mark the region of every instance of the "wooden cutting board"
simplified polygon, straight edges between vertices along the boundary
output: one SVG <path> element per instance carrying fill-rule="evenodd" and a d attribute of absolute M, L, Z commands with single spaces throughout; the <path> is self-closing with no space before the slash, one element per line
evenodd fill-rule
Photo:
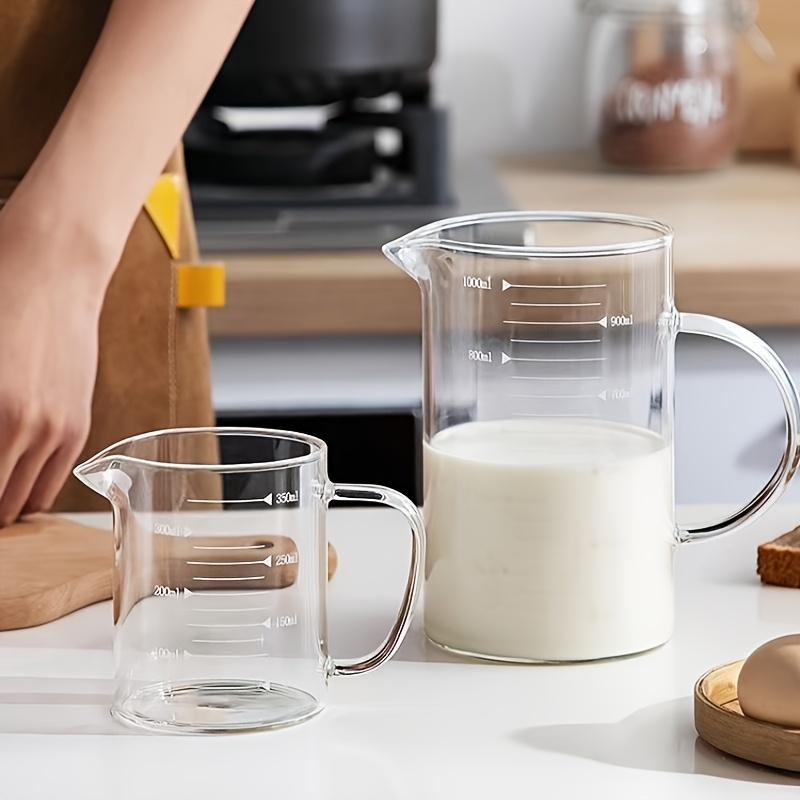
<path fill-rule="evenodd" d="M 741 60 L 743 103 L 743 116 L 740 149 L 746 152 L 774 152 L 791 150 L 793 138 L 793 119 L 795 103 L 795 73 L 800 65 L 800 2 L 796 0 L 759 0 L 757 24 L 775 50 L 775 59 L 766 63 L 746 40 L 741 44 Z"/>
<path fill-rule="evenodd" d="M 56 619 L 79 608 L 111 597 L 111 568 L 113 560 L 112 533 L 81 525 L 56 516 L 34 515 L 6 528 L 0 530 L 0 631 L 36 626 Z"/>
<path fill-rule="evenodd" d="M 113 539 L 111 532 L 82 525 L 57 516 L 33 515 L 0 531 L 0 631 L 32 627 L 52 621 L 85 606 L 112 598 Z M 162 574 L 153 577 L 153 582 L 195 589 L 207 588 L 195 584 L 185 565 L 193 557 L 186 551 L 187 543 L 200 544 L 201 536 L 187 539 L 165 536 L 159 538 L 168 549 L 161 557 Z M 297 574 L 297 560 L 289 558 L 284 566 L 274 566 L 268 571 L 266 580 L 273 589 L 293 584 Z M 296 552 L 296 547 L 290 538 L 278 536 L 249 537 L 271 555 Z M 333 577 L 337 564 L 337 554 L 329 543 L 328 550 L 328 578 Z M 217 542 L 213 537 L 202 538 L 202 544 Z M 223 581 L 215 584 L 216 589 L 225 589 L 227 584 Z M 217 564 L 216 570 L 224 570 L 224 565 Z"/>

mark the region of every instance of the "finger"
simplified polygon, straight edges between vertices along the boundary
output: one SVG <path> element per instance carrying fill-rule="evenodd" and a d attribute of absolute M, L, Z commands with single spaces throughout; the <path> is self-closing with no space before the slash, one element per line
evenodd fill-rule
<path fill-rule="evenodd" d="M 3 423 L 0 427 L 0 498 L 4 497 L 6 488 L 14 473 L 18 462 L 25 452 L 29 445 L 29 441 L 24 434 L 28 430 L 21 419 L 3 414 Z"/>
<path fill-rule="evenodd" d="M 0 527 L 8 525 L 17 520 L 28 499 L 42 468 L 50 456 L 52 447 L 43 442 L 29 449 L 19 458 L 0 498 Z"/>
<path fill-rule="evenodd" d="M 28 500 L 24 508 L 24 513 L 35 513 L 49 510 L 54 503 L 57 496 L 67 479 L 77 459 L 82 447 L 82 442 L 64 444 L 54 452 L 44 465 L 32 489 Z"/>

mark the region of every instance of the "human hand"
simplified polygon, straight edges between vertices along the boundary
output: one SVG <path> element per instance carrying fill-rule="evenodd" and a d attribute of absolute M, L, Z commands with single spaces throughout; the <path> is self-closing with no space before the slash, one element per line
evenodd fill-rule
<path fill-rule="evenodd" d="M 89 430 L 92 396 L 97 367 L 99 318 L 106 281 L 100 277 L 111 272 L 99 264 L 107 259 L 91 245 L 81 246 L 80 237 L 61 232 L 52 227 L 40 228 L 14 197 L 0 214 L 0 528 L 13 522 L 22 514 L 45 510 L 51 506 L 85 443 Z"/>

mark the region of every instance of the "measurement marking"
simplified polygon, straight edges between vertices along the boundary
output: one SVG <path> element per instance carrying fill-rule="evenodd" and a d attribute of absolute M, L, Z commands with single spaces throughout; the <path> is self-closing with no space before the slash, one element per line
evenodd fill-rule
<path fill-rule="evenodd" d="M 540 358 L 530 358 L 512 357 L 502 352 L 501 357 L 501 363 L 504 364 L 511 362 L 526 362 L 549 363 L 571 363 L 594 362 L 602 362 L 606 360 L 605 357 L 573 358 L 554 359 Z"/>
<path fill-rule="evenodd" d="M 519 307 L 596 307 L 601 305 L 601 302 L 581 303 L 531 303 L 513 302 L 509 305 Z"/>
<path fill-rule="evenodd" d="M 194 576 L 193 580 L 202 581 L 241 581 L 264 580 L 268 576 L 230 577 L 208 577 Z"/>
<path fill-rule="evenodd" d="M 228 644 L 251 643 L 262 643 L 262 638 L 251 638 L 249 639 L 225 639 L 221 640 L 213 639 L 191 639 L 192 643 Z"/>
<path fill-rule="evenodd" d="M 263 590 L 229 591 L 221 591 L 213 590 L 213 598 L 226 597 L 247 597 L 251 598 L 260 594 L 272 595 L 275 589 L 265 589 Z M 205 591 L 201 592 L 197 591 L 190 592 L 191 595 L 199 595 L 204 597 L 209 596 Z M 212 609 L 215 611 L 237 611 L 241 610 L 237 608 L 235 609 Z M 188 590 L 183 590 L 188 593 Z"/>
<path fill-rule="evenodd" d="M 232 623 L 187 623 L 187 625 L 191 627 L 208 628 L 245 628 L 264 627 L 268 629 L 272 629 L 272 618 L 268 618 L 259 622 L 253 623 L 236 624 Z"/>
<path fill-rule="evenodd" d="M 593 284 L 565 285 L 542 284 L 536 285 L 528 284 L 522 285 L 516 284 L 512 284 L 505 280 L 502 280 L 502 291 L 512 288 L 550 289 L 581 289 L 606 288 L 607 284 Z"/>
<path fill-rule="evenodd" d="M 271 563 L 272 555 L 266 559 L 251 561 L 229 562 L 192 561 L 186 561 L 187 565 L 209 565 L 216 566 L 261 565 L 267 564 L 268 561 L 271 567 Z"/>
<path fill-rule="evenodd" d="M 268 545 L 262 544 L 255 544 L 257 545 L 239 546 L 203 546 L 193 545 L 193 549 L 204 550 L 242 550 L 263 549 Z"/>
<path fill-rule="evenodd" d="M 519 394 L 511 394 L 510 396 L 514 398 L 529 399 L 606 399 L 602 396 L 603 392 L 599 394 L 585 394 L 563 395 L 541 395 Z"/>
<path fill-rule="evenodd" d="M 513 380 L 549 381 L 567 381 L 600 380 L 604 380 L 603 376 L 524 376 L 514 375 L 509 377 Z"/>
<path fill-rule="evenodd" d="M 192 612 L 203 612 L 207 613 L 212 612 L 232 612 L 236 613 L 243 612 L 258 612 L 271 611 L 271 608 L 263 607 L 240 608 L 236 607 L 237 608 L 194 608 L 188 609 Z M 249 596 L 252 592 L 245 593 Z M 215 596 L 220 593 L 214 592 Z"/>
<path fill-rule="evenodd" d="M 184 651 L 184 656 L 191 658 L 261 658 L 268 657 L 268 653 L 240 654 L 209 654 L 189 653 L 188 651 Z"/>
<path fill-rule="evenodd" d="M 602 341 L 601 339 L 581 339 L 559 340 L 549 340 L 525 339 L 511 338 L 510 341 L 514 343 L 531 344 L 567 344 L 590 343 L 598 343 Z"/>
<path fill-rule="evenodd" d="M 586 414 L 547 414 L 527 413 L 519 412 L 512 415 L 513 416 L 518 416 L 536 418 L 558 418 L 562 417 L 567 418 L 578 418 L 580 417 L 585 418 Z"/>
<path fill-rule="evenodd" d="M 264 498 L 241 499 L 222 500 L 214 499 L 199 499 L 187 498 L 185 502 L 193 504 L 214 504 L 221 505 L 263 503 L 269 505 L 273 505 L 273 494 L 271 493 Z"/>
<path fill-rule="evenodd" d="M 247 623 L 243 624 L 229 623 L 187 623 L 188 627 L 211 628 L 236 628 L 259 627 L 266 626 L 268 622 L 259 622 L 257 623 Z"/>
<path fill-rule="evenodd" d="M 565 326 L 576 325 L 584 325 L 598 324 L 605 328 L 608 328 L 608 319 L 605 315 L 601 320 L 575 321 L 530 321 L 508 320 L 503 320 L 503 324 L 524 325 L 561 325 Z"/>

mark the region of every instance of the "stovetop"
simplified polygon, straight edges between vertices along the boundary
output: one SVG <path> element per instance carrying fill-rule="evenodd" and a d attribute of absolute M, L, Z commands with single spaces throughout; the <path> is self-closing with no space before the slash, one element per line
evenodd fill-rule
<path fill-rule="evenodd" d="M 384 192 L 379 203 L 374 200 L 375 185 L 330 187 L 328 192 L 345 194 L 340 205 L 333 201 L 324 205 L 304 205 L 305 194 L 302 188 L 276 190 L 247 187 L 225 187 L 192 183 L 192 192 L 196 209 L 198 238 L 202 252 L 256 252 L 314 250 L 374 249 L 422 225 L 450 216 L 508 209 L 509 203 L 494 169 L 487 160 L 475 159 L 455 164 L 451 176 L 452 200 L 436 204 L 418 205 L 388 200 Z M 280 205 L 282 197 L 287 205 Z"/>

